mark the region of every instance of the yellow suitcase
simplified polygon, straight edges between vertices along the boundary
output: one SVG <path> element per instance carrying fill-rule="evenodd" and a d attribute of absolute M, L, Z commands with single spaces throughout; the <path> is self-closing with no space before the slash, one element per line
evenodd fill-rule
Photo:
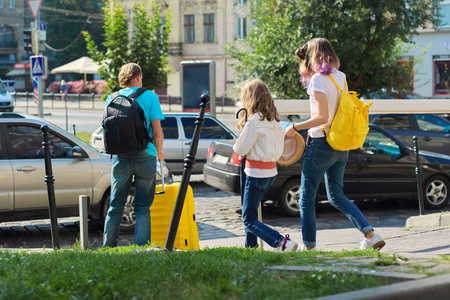
<path fill-rule="evenodd" d="M 152 243 L 156 242 L 156 246 L 164 247 L 166 240 L 180 186 L 179 182 L 164 185 L 165 193 L 163 194 L 155 194 L 154 201 L 150 208 L 151 216 L 151 241 Z M 181 216 L 174 245 L 175 249 L 189 250 L 192 249 L 200 249 L 199 242 L 197 225 L 196 224 L 194 203 L 193 192 L 191 186 L 188 186 Z M 156 193 L 162 191 L 162 185 L 156 185 Z"/>

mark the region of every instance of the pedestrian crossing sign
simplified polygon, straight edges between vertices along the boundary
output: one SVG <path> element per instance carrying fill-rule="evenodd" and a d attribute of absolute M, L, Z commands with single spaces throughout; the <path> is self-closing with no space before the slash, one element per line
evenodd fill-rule
<path fill-rule="evenodd" d="M 30 59 L 31 60 L 30 64 L 31 76 L 34 77 L 40 77 L 45 75 L 44 62 L 44 57 L 42 56 L 31 56 Z"/>

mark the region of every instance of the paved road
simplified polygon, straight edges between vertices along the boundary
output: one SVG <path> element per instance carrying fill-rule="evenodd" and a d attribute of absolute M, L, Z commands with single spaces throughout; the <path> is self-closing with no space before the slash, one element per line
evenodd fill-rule
<path fill-rule="evenodd" d="M 89 108 L 81 108 L 83 109 L 73 108 L 69 109 L 66 115 L 66 111 L 63 107 L 57 108 L 44 107 L 44 119 L 58 126 L 71 132 L 73 131 L 73 126 L 74 124 L 77 132 L 93 132 L 100 126 L 103 116 L 103 107 L 99 105 L 96 105 L 95 109 Z M 239 132 L 236 126 L 237 120 L 234 115 L 234 107 L 224 107 L 223 112 L 221 107 L 218 107 L 216 117 L 231 130 L 236 133 Z M 37 115 L 38 113 L 37 107 L 28 108 L 19 106 L 14 111 L 18 113 Z M 169 105 L 162 105 L 163 112 L 181 112 L 181 106 L 172 105 L 169 110 Z"/>
<path fill-rule="evenodd" d="M 230 245 L 243 245 L 244 232 L 240 215 L 240 198 L 227 192 L 219 191 L 201 182 L 201 175 L 193 175 L 191 183 L 194 193 L 196 217 L 201 246 Z M 375 201 L 359 202 L 358 205 L 375 228 L 383 228 L 383 234 L 393 233 L 393 237 L 404 234 L 397 232 L 402 229 L 406 235 L 416 231 L 403 229 L 407 218 L 413 215 L 418 215 L 418 209 L 415 203 L 404 201 L 387 200 L 385 201 Z M 35 220 L 36 221 L 0 223 L 0 246 L 11 248 L 25 248 L 36 249 L 44 247 L 52 248 L 50 233 L 49 220 Z M 322 232 L 331 232 L 335 230 L 344 230 L 351 244 L 349 249 L 356 249 L 357 245 L 356 240 L 360 235 L 350 222 L 340 213 L 326 203 L 319 203 L 317 210 L 317 223 L 320 237 Z M 288 218 L 280 215 L 274 207 L 266 205 L 263 208 L 263 221 L 278 230 L 283 234 L 288 233 L 296 239 L 300 239 L 301 226 L 298 218 Z M 79 234 L 78 217 L 59 219 L 60 238 L 62 247 L 71 247 L 77 240 Z M 89 235 L 89 242 L 94 246 L 101 246 L 101 229 L 90 224 Z M 133 242 L 133 234 L 122 234 L 120 238 L 119 245 L 126 245 Z M 333 245 L 329 245 L 330 241 L 320 240 L 327 246 L 324 250 L 345 249 L 342 244 L 338 242 Z M 438 253 L 449 252 L 450 246 L 439 249 Z M 431 214 L 434 211 L 426 211 Z"/>

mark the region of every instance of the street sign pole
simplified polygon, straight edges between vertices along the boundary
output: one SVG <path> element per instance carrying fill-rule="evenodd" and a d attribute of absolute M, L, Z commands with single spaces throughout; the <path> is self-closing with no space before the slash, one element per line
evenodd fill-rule
<path fill-rule="evenodd" d="M 38 96 L 39 94 L 38 103 L 38 114 L 40 118 L 43 118 L 43 95 L 42 97 L 43 91 L 43 81 L 41 76 L 39 76 L 38 79 Z"/>

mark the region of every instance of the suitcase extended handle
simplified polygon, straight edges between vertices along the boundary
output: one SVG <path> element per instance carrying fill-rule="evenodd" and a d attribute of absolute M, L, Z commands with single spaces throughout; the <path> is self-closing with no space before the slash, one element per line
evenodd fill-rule
<path fill-rule="evenodd" d="M 159 158 L 158 161 L 160 165 L 161 175 L 160 173 L 161 179 L 162 191 L 158 192 L 155 192 L 155 195 L 164 194 L 165 194 L 164 177 L 164 169 L 163 167 L 162 162 Z"/>

